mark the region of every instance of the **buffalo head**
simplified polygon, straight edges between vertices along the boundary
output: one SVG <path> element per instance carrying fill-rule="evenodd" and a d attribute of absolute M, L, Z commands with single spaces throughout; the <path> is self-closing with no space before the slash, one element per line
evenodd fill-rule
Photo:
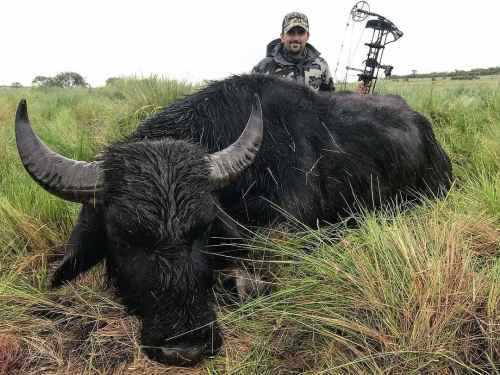
<path fill-rule="evenodd" d="M 17 146 L 23 165 L 34 180 L 49 192 L 61 198 L 83 204 L 79 218 L 69 240 L 67 254 L 53 276 L 53 286 L 59 286 L 106 258 L 107 270 L 127 308 L 142 319 L 141 343 L 148 356 L 161 362 L 177 365 L 192 365 L 207 355 L 217 352 L 222 343 L 212 304 L 213 268 L 210 260 L 203 250 L 213 236 L 235 235 L 219 207 L 216 191 L 236 177 L 253 162 L 262 140 L 263 125 L 260 101 L 257 97 L 245 129 L 235 142 L 223 150 L 209 154 L 200 146 L 183 140 L 163 139 L 116 143 L 107 148 L 98 161 L 85 162 L 68 159 L 50 150 L 33 131 L 28 118 L 26 102 L 21 100 L 17 110 L 15 125 Z"/>

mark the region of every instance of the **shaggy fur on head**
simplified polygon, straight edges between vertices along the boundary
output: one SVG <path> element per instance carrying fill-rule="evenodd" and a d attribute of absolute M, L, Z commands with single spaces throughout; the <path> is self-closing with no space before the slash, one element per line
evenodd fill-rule
<path fill-rule="evenodd" d="M 109 147 L 104 160 L 105 180 L 105 219 L 109 250 L 107 268 L 127 306 L 143 318 L 142 342 L 150 356 L 162 360 L 158 347 L 179 345 L 180 342 L 213 342 L 215 319 L 210 290 L 214 279 L 208 258 L 202 254 L 203 246 L 207 244 L 207 230 L 216 217 L 215 199 L 208 178 L 208 167 L 204 158 L 206 154 L 202 148 L 187 142 L 165 139 L 145 142 L 123 143 Z M 216 336 L 216 349 L 220 345 L 220 337 Z M 211 347 L 205 347 L 204 351 L 211 353 Z"/>
<path fill-rule="evenodd" d="M 438 196 L 447 191 L 452 177 L 449 159 L 436 141 L 429 122 L 397 96 L 362 96 L 355 94 L 340 93 L 328 98 L 321 97 L 303 87 L 271 77 L 258 75 L 235 77 L 211 84 L 199 92 L 174 103 L 141 124 L 127 139 L 112 146 L 103 154 L 104 170 L 104 204 L 94 207 L 85 204 L 70 239 L 66 257 L 54 276 L 54 285 L 60 285 L 107 257 L 107 269 L 127 307 L 143 319 L 142 342 L 149 357 L 171 364 L 191 364 L 218 349 L 222 341 L 217 329 L 210 291 L 218 264 L 203 252 L 205 245 L 217 242 L 216 237 L 233 237 L 238 234 L 225 214 L 247 225 L 268 225 L 282 218 L 269 202 L 274 203 L 306 224 L 313 225 L 318 221 L 334 222 L 360 205 L 376 208 L 394 199 L 407 199 L 417 196 Z M 255 160 L 234 183 L 217 191 L 209 182 L 206 155 L 227 147 L 239 137 L 249 116 L 255 93 L 261 98 L 264 126 L 263 142 Z"/>

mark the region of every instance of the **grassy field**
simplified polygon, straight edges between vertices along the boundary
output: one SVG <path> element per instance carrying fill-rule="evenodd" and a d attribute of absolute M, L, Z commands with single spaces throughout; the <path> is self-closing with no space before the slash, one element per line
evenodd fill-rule
<path fill-rule="evenodd" d="M 357 217 L 358 229 L 350 229 L 341 222 L 336 228 L 311 229 L 299 226 L 296 232 L 269 231 L 256 234 L 251 247 L 257 261 L 249 266 L 264 270 L 273 284 L 272 292 L 233 308 L 219 307 L 219 317 L 226 341 L 221 354 L 192 369 L 168 368 L 148 360 L 141 352 L 137 341 L 138 320 L 127 316 L 113 292 L 105 288 L 101 266 L 60 290 L 49 290 L 48 279 L 58 261 L 79 207 L 49 195 L 34 183 L 21 166 L 15 146 L 12 123 L 18 100 L 27 97 L 31 120 L 38 133 L 50 147 L 71 158 L 89 160 L 107 144 L 129 133 L 138 122 L 174 99 L 197 89 L 190 84 L 153 78 L 144 80 L 124 80 L 111 87 L 95 89 L 0 89 L 0 374 L 437 374 L 500 374 L 500 80 L 379 82 L 380 91 L 402 95 L 412 107 L 431 118 L 436 135 L 452 159 L 456 180 L 446 200 L 428 201 L 410 211 L 400 212 L 397 207 L 375 215 L 368 212 Z"/>

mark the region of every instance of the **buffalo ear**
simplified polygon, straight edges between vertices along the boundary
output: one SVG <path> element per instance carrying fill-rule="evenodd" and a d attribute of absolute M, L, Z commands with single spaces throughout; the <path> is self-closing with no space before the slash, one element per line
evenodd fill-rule
<path fill-rule="evenodd" d="M 71 281 L 81 273 L 85 272 L 105 258 L 106 254 L 106 236 L 102 218 L 103 216 L 98 207 L 87 204 L 82 207 L 76 224 L 70 236 L 66 249 L 66 253 L 62 262 L 58 267 L 52 277 L 51 287 L 60 287 L 64 282 Z"/>

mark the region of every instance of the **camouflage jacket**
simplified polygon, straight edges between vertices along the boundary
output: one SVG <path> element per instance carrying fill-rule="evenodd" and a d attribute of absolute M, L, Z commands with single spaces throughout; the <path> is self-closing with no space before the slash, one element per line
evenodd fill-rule
<path fill-rule="evenodd" d="M 268 43 L 266 57 L 262 60 L 253 68 L 252 73 L 260 73 L 273 75 L 288 79 L 294 80 L 309 87 L 316 92 L 333 92 L 335 89 L 333 80 L 327 62 L 321 57 L 319 52 L 309 43 L 306 45 L 304 58 L 298 59 L 289 57 L 279 38 Z"/>

